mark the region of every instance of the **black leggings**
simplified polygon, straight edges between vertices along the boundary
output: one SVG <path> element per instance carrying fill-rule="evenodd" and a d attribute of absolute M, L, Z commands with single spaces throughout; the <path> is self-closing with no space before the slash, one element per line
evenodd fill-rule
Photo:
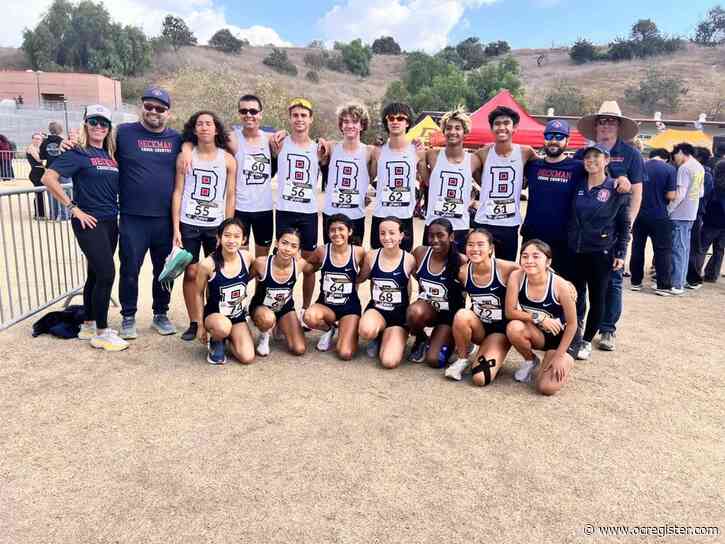
<path fill-rule="evenodd" d="M 119 233 L 117 219 L 99 220 L 95 228 L 83 228 L 78 220 L 74 218 L 72 222 L 73 229 L 79 245 L 87 260 L 88 265 L 87 278 L 84 288 L 83 297 L 86 320 L 95 320 L 98 329 L 104 329 L 108 327 L 107 319 L 111 293 L 115 277 L 115 266 L 114 259 Z"/>
<path fill-rule="evenodd" d="M 46 216 L 44 203 L 45 193 L 43 192 L 35 193 L 35 213 L 36 217 L 44 217 Z M 32 183 L 36 187 L 42 187 L 43 185 L 41 179 L 44 173 L 44 168 L 33 167 L 31 170 L 29 177 Z"/>
<path fill-rule="evenodd" d="M 608 286 L 613 264 L 613 258 L 611 253 L 594 252 L 590 253 L 579 253 L 573 254 L 572 272 L 578 298 L 585 297 L 588 290 L 589 302 L 589 310 L 583 337 L 585 341 L 591 342 L 598 330 L 604 314 Z"/>

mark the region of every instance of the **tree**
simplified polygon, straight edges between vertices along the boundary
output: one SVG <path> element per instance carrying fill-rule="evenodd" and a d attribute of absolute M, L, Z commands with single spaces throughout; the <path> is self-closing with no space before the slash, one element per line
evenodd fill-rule
<path fill-rule="evenodd" d="M 397 55 L 401 54 L 401 49 L 400 45 L 396 42 L 394 38 L 390 36 L 384 36 L 375 40 L 372 45 L 372 51 L 374 54 L 389 55 Z"/>
<path fill-rule="evenodd" d="M 446 62 L 454 65 L 462 69 L 466 62 L 461 58 L 456 48 L 451 46 L 447 46 L 436 54 L 435 57 Z"/>
<path fill-rule="evenodd" d="M 244 45 L 249 45 L 248 40 L 241 40 L 234 36 L 229 29 L 221 29 L 214 34 L 209 40 L 208 45 L 213 48 L 228 53 L 239 53 Z"/>
<path fill-rule="evenodd" d="M 411 100 L 411 96 L 404 82 L 399 80 L 390 83 L 383 98 L 383 102 L 387 104 L 388 103 L 398 102 L 403 103 L 409 103 Z"/>
<path fill-rule="evenodd" d="M 287 55 L 286 51 L 276 48 L 274 48 L 270 54 L 263 60 L 263 64 L 267 65 L 276 71 L 287 75 L 296 76 L 298 72 L 296 66 L 292 64 Z"/>
<path fill-rule="evenodd" d="M 463 70 L 470 70 L 475 69 L 483 65 L 486 61 L 486 55 L 478 37 L 469 37 L 458 44 L 456 47 L 457 52 L 464 62 Z"/>
<path fill-rule="evenodd" d="M 635 57 L 636 49 L 632 41 L 617 37 L 614 41 L 610 43 L 607 53 L 607 58 L 613 61 L 630 60 Z"/>
<path fill-rule="evenodd" d="M 714 46 L 720 44 L 725 43 L 725 10 L 719 4 L 708 11 L 707 15 L 697 26 L 694 41 L 699 44 L 709 46 Z"/>
<path fill-rule="evenodd" d="M 504 54 L 509 53 L 511 49 L 507 41 L 497 41 L 495 42 L 491 42 L 485 46 L 484 52 L 486 56 L 491 57 L 498 56 Z"/>
<path fill-rule="evenodd" d="M 470 91 L 467 102 L 468 109 L 472 111 L 504 89 L 509 90 L 513 96 L 519 100 L 523 100 L 524 92 L 520 66 L 513 57 L 509 56 L 496 63 L 490 63 L 468 74 L 467 79 Z"/>
<path fill-rule="evenodd" d="M 625 90 L 625 100 L 629 103 L 640 108 L 643 114 L 651 115 L 656 111 L 674 112 L 679 108 L 682 97 L 688 93 L 682 78 L 668 74 L 656 68 L 650 68 L 640 81 L 638 87 L 630 87 Z"/>
<path fill-rule="evenodd" d="M 324 43 L 320 40 L 314 40 L 309 43 L 307 47 L 313 49 L 325 49 Z"/>
<path fill-rule="evenodd" d="M 163 38 L 169 42 L 176 51 L 182 46 L 193 45 L 197 45 L 197 40 L 192 32 L 181 18 L 168 14 L 163 21 L 161 34 Z"/>
<path fill-rule="evenodd" d="M 585 98 L 577 86 L 569 81 L 563 80 L 555 88 L 549 91 L 545 98 L 544 103 L 544 108 L 553 108 L 556 115 L 563 115 L 572 116 L 581 115 L 585 110 Z"/>
<path fill-rule="evenodd" d="M 651 19 L 640 19 L 631 27 L 631 37 L 633 40 L 642 42 L 658 38 L 660 34 L 658 27 Z"/>
<path fill-rule="evenodd" d="M 373 54 L 370 47 L 363 45 L 361 39 L 356 39 L 346 45 L 344 43 L 340 48 L 344 64 L 351 73 L 364 77 L 370 75 L 369 63 Z"/>
<path fill-rule="evenodd" d="M 569 55 L 572 61 L 576 64 L 583 64 L 594 60 L 596 53 L 594 46 L 591 42 L 583 38 L 579 38 L 569 50 Z"/>

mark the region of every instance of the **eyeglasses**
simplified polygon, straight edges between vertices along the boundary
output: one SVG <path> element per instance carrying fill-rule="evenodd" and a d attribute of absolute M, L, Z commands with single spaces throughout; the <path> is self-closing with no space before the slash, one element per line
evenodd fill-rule
<path fill-rule="evenodd" d="M 601 126 L 615 126 L 619 125 L 619 120 L 618 118 L 608 117 L 599 117 L 601 118 L 597 118 L 597 124 Z"/>
<path fill-rule="evenodd" d="M 111 123 L 105 119 L 101 118 L 93 117 L 87 119 L 86 122 L 89 126 L 93 127 L 100 126 L 107 129 L 111 127 Z"/>
<path fill-rule="evenodd" d="M 150 112 L 155 112 L 159 114 L 162 114 L 168 111 L 168 108 L 161 106 L 149 103 L 143 103 L 143 107 L 145 111 Z"/>
<path fill-rule="evenodd" d="M 239 108 L 238 110 L 239 114 L 243 116 L 248 115 L 256 116 L 258 114 L 262 111 L 254 108 Z"/>
<path fill-rule="evenodd" d="M 544 136 L 545 141 L 555 141 L 559 142 L 564 141 L 567 137 L 566 135 L 559 133 L 545 133 Z"/>
<path fill-rule="evenodd" d="M 389 122 L 395 122 L 395 121 L 399 122 L 403 122 L 408 120 L 408 117 L 405 115 L 396 115 L 390 114 L 386 116 L 386 120 Z"/>

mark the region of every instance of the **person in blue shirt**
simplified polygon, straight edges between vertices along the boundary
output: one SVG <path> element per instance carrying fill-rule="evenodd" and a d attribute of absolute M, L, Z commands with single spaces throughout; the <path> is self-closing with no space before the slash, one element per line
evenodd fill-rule
<path fill-rule="evenodd" d="M 669 163 L 670 155 L 666 149 L 658 148 L 650 151 L 650 159 L 645 164 L 646 176 L 641 207 L 632 229 L 633 239 L 630 261 L 631 287 L 632 291 L 641 291 L 644 274 L 645 248 L 648 237 L 652 242 L 655 265 L 657 272 L 657 295 L 669 296 L 671 287 L 672 229 L 667 210 L 667 203 L 674 199 L 676 187 L 676 169 Z"/>
<path fill-rule="evenodd" d="M 705 207 L 701 237 L 701 244 L 697 264 L 698 270 L 701 270 L 704 263 L 706 253 L 712 244 L 712 255 L 704 269 L 703 281 L 715 283 L 720 276 L 725 248 L 725 159 L 721 159 L 714 166 L 712 174 L 713 178 L 713 186 Z"/>
<path fill-rule="evenodd" d="M 114 255 L 118 240 L 118 210 L 119 172 L 114 156 L 115 146 L 111 131 L 111 112 L 103 106 L 93 105 L 87 108 L 84 122 L 79 135 L 78 146 L 58 156 L 43 176 L 42 182 L 72 216 L 72 227 L 80 247 L 87 260 L 87 276 L 83 292 L 85 319 L 78 336 L 82 339 L 89 339 L 92 346 L 109 351 L 120 351 L 128 348 L 128 343 L 108 327 L 108 311 L 115 274 Z M 74 177 L 74 201 L 65 193 L 60 182 L 61 177 Z"/>
<path fill-rule="evenodd" d="M 625 142 L 634 139 L 640 129 L 636 122 L 622 115 L 618 104 L 614 101 L 605 101 L 597 113 L 583 117 L 578 121 L 577 128 L 587 138 L 606 147 L 610 153 L 608 168 L 609 176 L 618 181 L 627 181 L 632 185 L 629 212 L 630 225 L 633 223 L 638 214 L 642 198 L 642 183 L 644 179 L 644 162 L 638 150 Z M 610 351 L 615 349 L 616 325 L 622 313 L 622 297 L 623 267 L 611 273 L 607 294 L 605 311 L 600 328 L 599 349 Z M 583 159 L 583 150 L 579 150 L 573 158 Z"/>
<path fill-rule="evenodd" d="M 581 344 L 576 359 L 587 360 L 591 357 L 591 343 L 600 326 L 611 272 L 623 269 L 630 227 L 628 212 L 630 195 L 617 193 L 615 189 L 614 180 L 604 172 L 609 162 L 609 150 L 601 144 L 594 144 L 584 149 L 584 164 L 587 171 L 587 179 L 581 182 L 575 192 L 569 227 L 569 248 L 573 254 L 574 282 L 578 297 L 585 297 L 585 286 L 589 296 L 589 310 Z"/>

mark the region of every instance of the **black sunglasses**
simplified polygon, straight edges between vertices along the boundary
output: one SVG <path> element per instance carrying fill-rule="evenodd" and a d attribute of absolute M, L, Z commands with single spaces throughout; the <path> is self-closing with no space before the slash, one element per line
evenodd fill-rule
<path fill-rule="evenodd" d="M 103 118 L 94 117 L 86 119 L 86 122 L 89 126 L 94 127 L 99 126 L 99 125 L 103 128 L 109 128 L 111 127 L 111 123 L 105 119 Z"/>
<path fill-rule="evenodd" d="M 545 141 L 555 141 L 559 142 L 564 140 L 568 137 L 566 135 L 559 133 L 545 133 L 544 136 Z"/>
<path fill-rule="evenodd" d="M 254 116 L 260 113 L 261 110 L 260 110 L 253 108 L 240 108 L 238 111 L 240 115 L 250 115 Z"/>
<path fill-rule="evenodd" d="M 163 106 L 156 105 L 149 103 L 143 103 L 143 107 L 147 112 L 151 112 L 153 111 L 159 114 L 164 114 L 169 109 Z"/>

